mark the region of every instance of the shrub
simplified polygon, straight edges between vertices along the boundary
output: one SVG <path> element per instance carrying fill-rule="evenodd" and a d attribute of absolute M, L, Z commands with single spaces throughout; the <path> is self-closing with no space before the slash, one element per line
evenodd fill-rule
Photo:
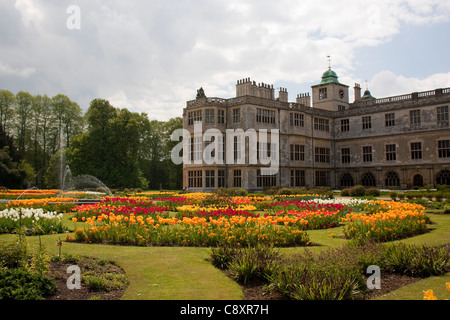
<path fill-rule="evenodd" d="M 421 192 L 416 192 L 415 197 L 415 198 L 419 200 L 424 198 L 425 197 L 425 193 Z"/>
<path fill-rule="evenodd" d="M 395 201 L 397 198 L 399 194 L 396 192 L 390 192 L 389 196 L 390 196 L 391 199 Z"/>
<path fill-rule="evenodd" d="M 275 270 L 275 271 L 269 278 L 275 288 L 281 293 L 289 298 L 299 300 L 335 300 L 350 299 L 356 291 L 363 283 L 363 276 L 359 269 L 355 255 L 350 255 L 338 250 L 329 250 L 318 255 L 314 255 L 308 251 L 293 258 L 289 261 Z"/>
<path fill-rule="evenodd" d="M 0 244 L 0 267 L 11 268 L 17 268 L 24 265 L 28 265 L 31 260 L 31 256 L 28 255 L 27 250 L 25 250 L 21 247 L 13 244 Z"/>
<path fill-rule="evenodd" d="M 361 197 L 366 195 L 366 191 L 365 187 L 361 185 L 357 185 L 350 189 L 351 190 L 350 195 L 356 197 Z"/>
<path fill-rule="evenodd" d="M 271 187 L 265 187 L 264 189 L 264 193 L 270 195 L 275 195 L 278 191 L 281 188 L 277 186 L 273 186 Z"/>
<path fill-rule="evenodd" d="M 237 196 L 246 196 L 248 195 L 248 191 L 244 189 L 239 189 L 235 191 L 234 195 Z"/>
<path fill-rule="evenodd" d="M 105 291 L 107 292 L 123 288 L 127 285 L 127 279 L 126 275 L 120 274 L 110 273 L 106 273 L 98 275 L 91 274 L 85 273 L 87 274 L 83 274 L 82 280 L 86 283 L 90 290 L 98 292 L 99 291 Z"/>
<path fill-rule="evenodd" d="M 225 246 L 219 246 L 216 248 L 212 248 L 209 256 L 209 260 L 214 267 L 221 269 L 227 269 L 229 266 L 229 264 L 232 260 L 236 253 L 236 249 L 235 247 Z"/>
<path fill-rule="evenodd" d="M 14 269 L 4 269 L 0 271 L 0 299 L 9 300 L 40 300 L 56 291 L 56 286 L 52 279 L 40 274 L 31 272 L 22 268 L 18 268 Z"/>
<path fill-rule="evenodd" d="M 444 213 L 450 213 L 450 204 L 446 205 L 444 207 Z"/>
<path fill-rule="evenodd" d="M 450 270 L 450 256 L 448 251 L 443 247 L 416 246 L 400 243 L 398 244 L 389 244 L 384 246 L 383 253 L 386 259 L 385 269 L 390 272 L 403 273 L 415 277 L 424 277 L 435 276 L 444 274 Z"/>
<path fill-rule="evenodd" d="M 435 193 L 435 201 L 440 202 L 443 200 L 444 195 L 442 191 L 439 191 Z"/>
<path fill-rule="evenodd" d="M 366 195 L 368 195 L 376 197 L 380 196 L 381 192 L 377 188 L 373 187 L 366 189 Z"/>
<path fill-rule="evenodd" d="M 281 256 L 278 250 L 272 246 L 258 245 L 255 247 L 241 248 L 234 251 L 231 259 L 227 264 L 233 278 L 235 278 L 238 282 L 246 284 L 248 282 L 256 279 L 265 281 L 267 279 L 271 276 L 279 261 Z"/>
<path fill-rule="evenodd" d="M 414 196 L 414 192 L 407 192 L 403 195 L 405 195 L 406 199 L 410 200 L 414 199 L 415 195 Z"/>
<path fill-rule="evenodd" d="M 279 189 L 276 193 L 278 195 L 291 195 L 293 194 L 293 190 L 289 188 L 283 188 Z"/>
<path fill-rule="evenodd" d="M 233 200 L 232 202 L 232 197 L 231 192 L 227 191 L 226 192 L 222 192 L 209 194 L 205 196 L 205 197 L 201 202 L 201 206 L 207 207 L 212 206 L 232 206 Z"/>
<path fill-rule="evenodd" d="M 429 201 L 433 201 L 434 197 L 434 193 L 432 192 L 427 192 L 425 195 L 425 196 Z"/>
<path fill-rule="evenodd" d="M 348 188 L 344 188 L 346 189 L 342 189 L 341 192 L 341 196 L 350 196 L 350 189 Z"/>

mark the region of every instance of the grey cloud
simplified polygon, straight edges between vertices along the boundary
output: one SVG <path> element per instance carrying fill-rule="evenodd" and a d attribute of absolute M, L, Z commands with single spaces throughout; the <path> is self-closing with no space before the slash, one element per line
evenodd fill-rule
<path fill-rule="evenodd" d="M 344 2 L 345 11 L 335 2 L 301 1 L 193 0 L 141 1 L 107 0 L 31 0 L 41 15 L 27 25 L 23 24 L 20 13 L 12 1 L 0 3 L 0 61 L 11 70 L 22 70 L 23 77 L 0 70 L 0 88 L 16 92 L 21 90 L 49 95 L 64 93 L 86 109 L 91 100 L 98 97 L 116 99 L 118 106 L 148 113 L 150 117 L 163 119 L 169 116 L 180 116 L 186 100 L 192 99 L 199 86 L 209 88 L 208 95 L 233 95 L 233 82 L 238 78 L 251 76 L 257 81 L 298 83 L 318 80 L 326 64 L 326 54 L 333 54 L 333 64 L 343 72 L 351 73 L 353 66 L 353 50 L 360 45 L 380 43 L 396 32 L 397 21 L 395 16 L 384 16 L 380 31 L 366 34 L 364 24 L 367 8 L 348 0 Z M 66 28 L 67 6 L 77 4 L 81 10 L 81 30 L 70 30 Z M 412 12 L 427 18 L 435 14 L 434 10 L 423 13 Z M 382 8 L 389 8 L 389 4 L 381 0 L 376 3 Z M 397 5 L 395 12 L 408 9 Z M 359 28 L 355 32 L 355 23 Z"/>

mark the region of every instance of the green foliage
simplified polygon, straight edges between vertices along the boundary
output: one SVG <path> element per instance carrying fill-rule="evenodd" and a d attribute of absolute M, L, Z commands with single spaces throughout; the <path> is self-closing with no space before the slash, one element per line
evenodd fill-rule
<path fill-rule="evenodd" d="M 450 255 L 448 250 L 444 247 L 416 246 L 400 243 L 398 244 L 387 244 L 384 248 L 382 253 L 386 258 L 384 268 L 387 272 L 406 274 L 415 277 L 426 277 L 440 275 L 444 274 L 450 270 Z"/>
<path fill-rule="evenodd" d="M 88 286 L 90 290 L 97 292 L 101 291 L 105 291 L 107 292 L 119 289 L 126 287 L 128 280 L 126 275 L 113 273 L 107 273 L 96 275 L 98 274 L 91 274 L 87 272 L 82 275 L 82 281 Z"/>
<path fill-rule="evenodd" d="M 39 245 L 36 252 L 33 254 L 31 267 L 33 271 L 40 275 L 44 275 L 49 269 L 49 263 L 50 259 L 46 253 L 46 249 L 44 245 L 42 244 L 40 236 L 39 237 Z"/>
<path fill-rule="evenodd" d="M 357 290 L 363 283 L 363 276 L 360 272 L 356 257 L 348 252 L 336 250 L 329 250 L 321 254 L 315 255 L 308 251 L 288 260 L 276 270 L 269 278 L 272 284 L 279 292 L 292 299 L 301 300 L 334 300 L 351 299 Z"/>
<path fill-rule="evenodd" d="M 110 105 L 107 100 L 96 99 L 91 102 L 90 107 L 86 114 L 88 126 L 87 132 L 75 138 L 69 150 L 69 164 L 74 176 L 86 174 L 94 176 L 100 180 L 106 185 L 112 188 L 139 187 L 145 188 L 148 186 L 146 181 L 143 177 L 139 167 L 140 129 L 140 125 L 143 120 L 143 115 L 131 112 L 126 109 L 117 109 Z"/>
<path fill-rule="evenodd" d="M 22 267 L 28 265 L 30 259 L 27 248 L 26 243 L 24 247 L 20 245 L 10 244 L 0 244 L 0 268 L 9 268 L 9 269 Z"/>
<path fill-rule="evenodd" d="M 359 185 L 352 187 L 341 190 L 341 195 L 344 196 L 360 197 L 369 196 L 376 197 L 380 196 L 381 192 L 376 188 L 375 187 L 367 188 L 367 190 L 364 186 L 360 185 Z"/>
<path fill-rule="evenodd" d="M 25 187 L 27 183 L 27 180 L 30 176 L 30 168 L 26 164 L 22 158 L 20 153 L 15 144 L 13 140 L 10 136 L 6 134 L 1 123 L 0 124 L 0 169 L 1 185 L 6 186 L 10 188 L 15 188 L 19 189 Z"/>
<path fill-rule="evenodd" d="M 172 141 L 171 136 L 174 131 L 183 128 L 183 122 L 181 117 L 172 118 L 165 122 L 156 120 L 148 121 L 142 121 L 141 136 L 141 146 L 139 159 L 140 165 L 143 175 L 149 182 L 149 188 L 158 190 L 160 188 L 172 190 L 181 189 L 187 186 L 182 186 L 182 165 L 177 165 L 172 162 L 171 157 L 172 149 L 182 141 Z"/>
<path fill-rule="evenodd" d="M 399 194 L 396 192 L 390 192 L 389 195 L 391 199 L 395 201 L 397 198 Z"/>
<path fill-rule="evenodd" d="M 377 197 L 380 196 L 381 192 L 377 188 L 373 187 L 366 189 L 366 195 Z"/>
<path fill-rule="evenodd" d="M 291 195 L 293 194 L 293 190 L 289 188 L 283 188 L 279 189 L 276 193 L 278 195 Z"/>
<path fill-rule="evenodd" d="M 444 213 L 450 213 L 450 204 L 448 204 L 444 206 Z"/>
<path fill-rule="evenodd" d="M 61 178 L 64 167 L 63 168 L 64 162 L 60 160 L 67 157 L 67 150 L 59 150 L 50 158 L 49 162 L 48 167 L 44 176 L 44 180 L 47 187 L 51 189 L 61 189 Z"/>
<path fill-rule="evenodd" d="M 50 278 L 44 275 L 38 273 L 34 273 L 21 268 L 15 269 L 6 269 L 0 270 L 0 300 L 40 300 L 56 291 L 56 286 Z"/>
<path fill-rule="evenodd" d="M 56 286 L 52 280 L 43 274 L 47 271 L 47 260 L 45 256 L 45 248 L 40 246 L 34 256 L 29 255 L 28 245 L 24 236 L 19 234 L 17 244 L 0 245 L 0 300 L 35 300 L 42 299 L 46 296 L 56 291 Z"/>
<path fill-rule="evenodd" d="M 230 197 L 237 196 L 246 196 L 248 195 L 248 191 L 244 189 L 225 188 L 219 188 L 214 191 L 214 193 L 220 196 Z"/>
<path fill-rule="evenodd" d="M 351 187 L 350 196 L 357 197 L 361 197 L 366 195 L 366 191 L 365 187 L 361 185 L 357 185 L 352 188 Z"/>
<path fill-rule="evenodd" d="M 222 269 L 226 267 L 230 270 L 232 277 L 241 283 L 245 284 L 253 280 L 259 280 L 266 281 L 272 274 L 277 266 L 281 256 L 278 250 L 272 246 L 264 245 L 258 245 L 254 247 L 229 249 L 231 248 L 222 248 L 212 254 L 216 258 L 212 258 L 218 266 Z"/>
<path fill-rule="evenodd" d="M 208 259 L 214 267 L 221 269 L 228 269 L 229 265 L 233 258 L 237 249 L 235 247 L 222 245 L 215 248 L 212 248 Z"/>
<path fill-rule="evenodd" d="M 229 269 L 232 277 L 240 283 L 246 284 L 254 280 L 263 280 L 271 288 L 291 299 L 306 300 L 332 300 L 353 299 L 366 290 L 364 276 L 368 267 L 372 265 L 379 266 L 383 273 L 395 273 L 404 274 L 415 277 L 426 277 L 442 275 L 450 271 L 450 247 L 446 246 L 435 247 L 427 246 L 408 245 L 401 243 L 392 243 L 388 244 L 371 244 L 363 246 L 346 246 L 336 249 L 330 249 L 314 254 L 307 249 L 300 254 L 284 256 L 272 247 L 239 248 L 227 247 L 220 247 L 213 249 L 210 255 L 210 261 L 217 267 L 223 269 Z"/>

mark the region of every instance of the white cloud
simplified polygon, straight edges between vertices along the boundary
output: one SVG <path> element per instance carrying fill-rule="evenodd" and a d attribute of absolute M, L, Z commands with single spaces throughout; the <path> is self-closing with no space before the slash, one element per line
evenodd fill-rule
<path fill-rule="evenodd" d="M 43 17 L 43 13 L 35 6 L 35 2 L 31 0 L 16 0 L 15 2 L 15 6 L 20 12 L 22 16 L 22 21 L 27 27 L 30 23 L 34 22 L 37 24 L 42 21 Z"/>
<path fill-rule="evenodd" d="M 369 83 L 369 89 L 374 97 L 379 98 L 404 94 L 414 92 L 418 92 L 450 87 L 450 72 L 433 74 L 427 77 L 422 79 L 411 77 L 406 77 L 401 75 L 397 75 L 390 71 L 381 71 L 372 78 Z"/>
<path fill-rule="evenodd" d="M 0 75 L 17 76 L 21 78 L 27 78 L 29 77 L 36 72 L 36 69 L 31 67 L 20 68 L 16 68 L 12 67 L 5 63 L 0 60 Z"/>

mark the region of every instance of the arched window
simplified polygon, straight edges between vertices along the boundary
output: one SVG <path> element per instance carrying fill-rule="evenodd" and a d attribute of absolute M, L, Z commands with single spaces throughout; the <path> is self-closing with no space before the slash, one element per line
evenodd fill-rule
<path fill-rule="evenodd" d="M 397 173 L 392 171 L 393 172 L 388 172 L 388 174 L 386 176 L 385 183 L 386 187 L 396 187 L 400 186 L 400 179 Z"/>
<path fill-rule="evenodd" d="M 376 181 L 375 177 L 372 173 L 368 172 L 363 176 L 361 183 L 364 187 L 375 187 L 376 185 Z"/>
<path fill-rule="evenodd" d="M 443 171 L 439 172 L 436 178 L 436 184 L 439 185 L 445 185 L 450 186 L 450 171 L 448 170 L 441 170 Z"/>
<path fill-rule="evenodd" d="M 416 174 L 415 176 L 414 174 L 413 181 L 413 186 L 416 187 L 423 187 L 424 183 L 423 182 L 423 178 L 421 174 Z"/>
<path fill-rule="evenodd" d="M 353 178 L 351 174 L 349 173 L 345 173 L 341 178 L 340 182 L 340 186 L 343 187 L 350 187 L 354 185 Z"/>

